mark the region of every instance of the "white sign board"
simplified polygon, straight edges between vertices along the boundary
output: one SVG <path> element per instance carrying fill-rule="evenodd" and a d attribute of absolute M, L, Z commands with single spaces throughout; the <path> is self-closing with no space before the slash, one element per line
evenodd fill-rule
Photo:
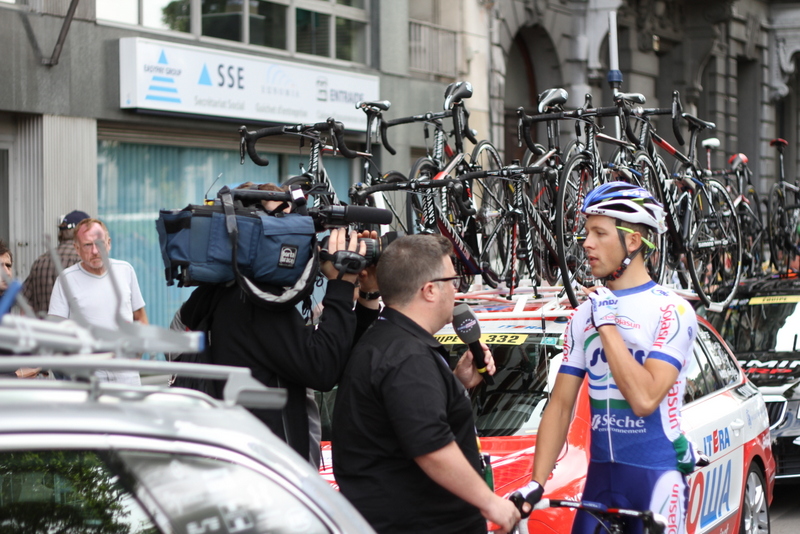
<path fill-rule="evenodd" d="M 331 117 L 343 123 L 347 130 L 364 131 L 366 127 L 366 115 L 355 107 L 356 102 L 364 100 L 379 100 L 379 77 L 289 62 L 135 37 L 120 39 L 120 108 L 144 109 L 249 120 L 292 124 L 321 122 Z"/>

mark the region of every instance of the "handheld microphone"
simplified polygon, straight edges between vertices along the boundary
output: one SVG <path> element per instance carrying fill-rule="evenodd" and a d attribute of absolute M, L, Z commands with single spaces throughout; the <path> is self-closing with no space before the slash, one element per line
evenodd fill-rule
<path fill-rule="evenodd" d="M 486 364 L 483 349 L 480 343 L 480 326 L 477 318 L 474 313 L 467 304 L 461 303 L 454 308 L 452 325 L 457 335 L 469 348 L 473 355 L 474 362 L 477 368 L 478 372 L 482 374 L 483 378 L 487 385 L 494 385 L 494 378 L 486 372 Z"/>

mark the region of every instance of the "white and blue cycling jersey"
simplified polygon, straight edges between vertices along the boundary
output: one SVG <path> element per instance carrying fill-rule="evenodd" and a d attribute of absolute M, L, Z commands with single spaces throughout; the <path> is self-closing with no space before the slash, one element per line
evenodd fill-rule
<path fill-rule="evenodd" d="M 689 445 L 681 430 L 681 414 L 685 385 L 685 375 L 698 327 L 695 312 L 688 302 L 666 288 L 651 282 L 641 286 L 613 292 L 618 298 L 616 321 L 617 327 L 627 347 L 635 359 L 642 365 L 649 358 L 655 358 L 673 365 L 679 372 L 677 380 L 657 409 L 650 416 L 640 417 L 635 414 L 614 382 L 598 333 L 592 323 L 591 301 L 586 301 L 578 308 L 567 326 L 563 358 L 559 372 L 581 377 L 588 375 L 588 381 L 592 421 L 591 462 L 615 462 L 643 468 L 661 470 L 678 469 L 680 460 L 686 460 Z"/>

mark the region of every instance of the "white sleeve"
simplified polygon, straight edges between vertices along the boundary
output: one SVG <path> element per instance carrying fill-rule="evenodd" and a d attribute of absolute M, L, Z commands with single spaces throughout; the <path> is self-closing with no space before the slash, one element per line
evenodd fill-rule
<path fill-rule="evenodd" d="M 69 310 L 69 306 L 62 284 L 63 274 L 58 276 L 52 289 L 50 303 L 48 311 L 48 315 L 51 315 L 65 318 L 69 318 L 70 315 Z"/>
<path fill-rule="evenodd" d="M 145 303 L 142 296 L 135 271 L 131 265 L 130 270 L 131 275 L 130 278 L 131 300 L 131 308 L 134 312 L 145 307 Z"/>

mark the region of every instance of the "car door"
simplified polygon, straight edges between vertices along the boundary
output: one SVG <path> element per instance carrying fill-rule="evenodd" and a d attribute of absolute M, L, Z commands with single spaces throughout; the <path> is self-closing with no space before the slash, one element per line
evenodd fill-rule
<path fill-rule="evenodd" d="M 721 340 L 706 324 L 700 323 L 692 361 L 688 370 L 683 413 L 683 428 L 698 449 L 710 458 L 710 465 L 694 472 L 689 478 L 690 496 L 687 518 L 687 532 L 691 534 L 738 530 L 738 511 L 744 480 L 750 461 L 747 444 L 757 439 L 768 425 L 762 399 L 753 385 L 743 379 L 742 372 Z"/>

